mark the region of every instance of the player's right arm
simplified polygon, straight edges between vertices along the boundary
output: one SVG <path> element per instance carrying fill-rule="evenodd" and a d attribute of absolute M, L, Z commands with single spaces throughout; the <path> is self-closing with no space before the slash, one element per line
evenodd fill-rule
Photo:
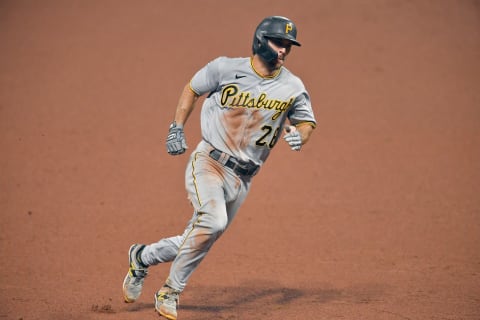
<path fill-rule="evenodd" d="M 184 88 L 180 96 L 175 113 L 175 117 L 173 122 L 170 125 L 166 143 L 167 152 L 172 155 L 179 155 L 184 153 L 188 147 L 186 141 L 184 132 L 183 127 L 194 108 L 199 95 L 194 92 L 191 88 L 189 82 Z"/>
<path fill-rule="evenodd" d="M 224 60 L 223 56 L 210 62 L 197 72 L 190 81 L 185 86 L 178 102 L 175 117 L 175 122 L 179 125 L 183 126 L 192 112 L 199 97 L 208 92 L 210 92 L 216 89 L 219 83 L 220 69 L 219 65 Z"/>
<path fill-rule="evenodd" d="M 200 96 L 191 89 L 190 83 L 187 83 L 184 87 L 179 99 L 176 110 L 174 119 L 177 125 L 183 127 L 195 107 L 197 101 Z"/>

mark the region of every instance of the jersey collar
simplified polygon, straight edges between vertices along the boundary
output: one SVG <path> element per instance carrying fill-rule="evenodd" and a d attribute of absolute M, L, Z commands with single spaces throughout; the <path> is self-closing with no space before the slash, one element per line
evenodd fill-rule
<path fill-rule="evenodd" d="M 274 74 L 270 76 L 265 76 L 261 74 L 261 73 L 256 70 L 253 64 L 253 57 L 250 57 L 250 64 L 251 66 L 253 71 L 260 77 L 266 79 L 271 79 L 277 77 L 279 75 L 283 68 L 283 66 L 276 70 Z"/>

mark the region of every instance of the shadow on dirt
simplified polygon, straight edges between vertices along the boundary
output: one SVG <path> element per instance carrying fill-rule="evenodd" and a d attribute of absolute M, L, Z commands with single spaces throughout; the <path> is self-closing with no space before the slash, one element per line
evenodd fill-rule
<path fill-rule="evenodd" d="M 235 314 L 247 314 L 252 310 L 258 310 L 260 305 L 263 313 L 267 314 L 272 311 L 284 308 L 318 305 L 334 302 L 345 302 L 351 304 L 365 304 L 380 301 L 386 290 L 385 286 L 376 284 L 365 284 L 344 288 L 333 288 L 327 285 L 320 285 L 324 288 L 292 288 L 282 287 L 273 283 L 256 282 L 238 287 L 206 287 L 192 286 L 186 290 L 180 302 L 180 309 L 186 312 L 195 313 L 198 319 L 210 319 L 214 316 L 220 319 L 235 319 Z M 130 305 L 126 311 L 131 312 L 154 308 L 153 303 L 141 303 Z"/>
<path fill-rule="evenodd" d="M 203 290 L 195 290 L 191 295 L 201 297 L 202 304 L 182 304 L 182 309 L 195 311 L 214 312 L 218 312 L 243 308 L 247 305 L 251 305 L 259 303 L 271 305 L 287 305 L 303 297 L 306 293 L 297 289 L 276 287 L 278 288 L 263 288 L 241 287 L 233 287 L 229 288 L 222 288 L 214 289 L 210 288 Z M 198 291 L 198 294 L 194 293 Z"/>

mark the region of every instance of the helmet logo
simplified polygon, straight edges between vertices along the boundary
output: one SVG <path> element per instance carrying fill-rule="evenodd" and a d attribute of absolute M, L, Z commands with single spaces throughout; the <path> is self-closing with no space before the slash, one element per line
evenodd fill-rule
<path fill-rule="evenodd" d="M 287 34 L 294 29 L 293 28 L 293 27 L 291 22 L 290 22 L 286 24 L 285 27 L 285 33 Z"/>

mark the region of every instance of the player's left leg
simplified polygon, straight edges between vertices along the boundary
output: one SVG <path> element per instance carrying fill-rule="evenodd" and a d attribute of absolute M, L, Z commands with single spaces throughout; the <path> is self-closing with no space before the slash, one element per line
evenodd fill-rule
<path fill-rule="evenodd" d="M 248 192 L 248 185 L 231 171 L 212 159 L 204 152 L 194 152 L 187 170 L 187 178 L 186 182 L 188 194 L 195 209 L 195 213 L 183 242 L 171 266 L 169 275 L 164 286 L 155 296 L 155 305 L 158 312 L 169 319 L 176 319 L 178 300 L 180 294 L 184 289 L 192 274 L 207 254 L 214 243 L 222 235 L 233 219 L 238 208 Z"/>

